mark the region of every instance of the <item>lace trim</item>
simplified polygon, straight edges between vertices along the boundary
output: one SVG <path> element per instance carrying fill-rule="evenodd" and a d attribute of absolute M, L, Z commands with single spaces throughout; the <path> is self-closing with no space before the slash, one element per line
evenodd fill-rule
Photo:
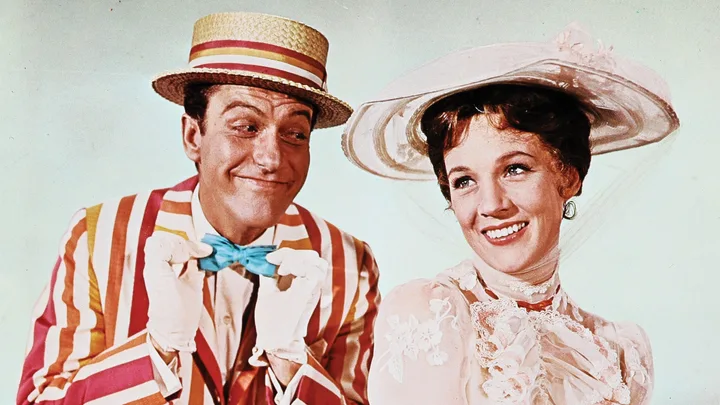
<path fill-rule="evenodd" d="M 555 279 L 555 275 L 547 281 L 543 283 L 537 285 L 533 285 L 525 283 L 519 281 L 508 284 L 508 288 L 509 288 L 513 291 L 521 293 L 527 297 L 531 297 L 535 294 L 544 293 L 554 285 Z"/>
<path fill-rule="evenodd" d="M 640 354 L 634 344 L 632 344 L 624 350 L 624 359 L 627 370 L 626 380 L 635 380 L 641 384 L 645 384 L 649 379 L 649 373 L 646 367 L 642 363 Z"/>
<path fill-rule="evenodd" d="M 467 291 L 472 290 L 478 283 L 478 276 L 477 271 L 471 261 L 466 260 L 462 262 L 454 268 L 448 270 L 449 277 L 457 281 L 460 288 Z M 547 292 L 555 284 L 557 275 L 553 275 L 550 279 L 543 283 L 536 285 L 529 284 L 521 281 L 514 281 L 506 285 L 513 291 L 519 292 L 528 297 L 531 297 L 535 294 Z"/>
<path fill-rule="evenodd" d="M 535 357 L 540 356 L 541 337 L 551 328 L 558 325 L 563 326 L 597 348 L 600 353 L 606 360 L 587 371 L 596 379 L 605 383 L 608 388 L 605 392 L 591 392 L 577 405 L 593 405 L 611 399 L 621 404 L 629 404 L 630 392 L 622 377 L 618 364 L 618 354 L 613 350 L 605 339 L 595 335 L 589 330 L 568 316 L 551 310 L 529 312 L 519 307 L 513 300 L 503 299 L 479 302 L 471 305 L 473 325 L 478 334 L 476 342 L 476 356 L 486 373 L 486 381 L 481 385 L 487 396 L 499 404 L 516 404 L 523 401 L 547 399 L 551 398 L 547 373 L 542 361 L 524 361 L 529 356 Z"/>
<path fill-rule="evenodd" d="M 440 349 L 443 333 L 440 328 L 442 322 L 448 320 L 453 330 L 458 330 L 458 319 L 456 315 L 450 315 L 452 306 L 448 297 L 444 299 L 430 299 L 429 304 L 429 309 L 435 316 L 420 323 L 414 315 L 409 316 L 407 321 L 401 323 L 398 315 L 389 316 L 387 320 L 392 330 L 384 336 L 389 342 L 389 349 L 379 357 L 390 356 L 382 368 L 387 367 L 390 374 L 399 382 L 403 382 L 404 369 L 403 356 L 416 360 L 421 351 L 426 353 L 426 360 L 430 365 L 437 366 L 444 364 L 448 358 L 448 354 Z"/>

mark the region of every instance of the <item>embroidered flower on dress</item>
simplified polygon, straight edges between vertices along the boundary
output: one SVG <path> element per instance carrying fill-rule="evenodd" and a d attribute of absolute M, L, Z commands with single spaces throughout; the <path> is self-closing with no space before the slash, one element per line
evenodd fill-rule
<path fill-rule="evenodd" d="M 389 348 L 381 357 L 390 356 L 385 365 L 392 376 L 399 382 L 403 381 L 404 368 L 403 357 L 404 356 L 416 361 L 421 351 L 426 353 L 426 361 L 435 367 L 444 364 L 448 358 L 448 354 L 440 350 L 440 344 L 442 340 L 443 334 L 440 328 L 442 322 L 449 319 L 452 329 L 457 329 L 457 316 L 449 315 L 452 306 L 449 301 L 449 297 L 444 299 L 430 299 L 429 304 L 429 309 L 435 316 L 420 323 L 414 315 L 409 315 L 407 322 L 401 322 L 398 315 L 389 316 L 387 320 L 392 330 L 385 337 L 389 342 Z"/>
<path fill-rule="evenodd" d="M 393 333 L 386 335 L 386 337 L 390 343 L 390 350 L 407 356 L 414 359 L 417 359 L 418 348 L 416 342 L 413 341 L 413 334 L 418 325 L 418 321 L 414 315 L 410 315 L 407 322 L 401 323 L 398 315 L 395 315 L 388 318 L 388 322 L 393 330 Z"/>
<path fill-rule="evenodd" d="M 458 280 L 460 288 L 464 289 L 465 290 L 471 290 L 476 286 L 478 279 L 477 281 L 477 276 L 473 268 L 473 271 L 464 275 L 459 279 Z"/>
<path fill-rule="evenodd" d="M 426 358 L 429 364 L 434 366 L 438 366 L 443 364 L 447 361 L 449 357 L 447 353 L 439 350 L 437 347 L 431 351 L 427 354 Z"/>
<path fill-rule="evenodd" d="M 416 342 L 417 347 L 421 350 L 426 352 L 441 342 L 442 338 L 442 332 L 439 328 L 439 324 L 432 322 L 425 322 L 418 325 L 415 331 L 414 337 Z"/>
<path fill-rule="evenodd" d="M 478 277 L 476 269 L 470 260 L 466 260 L 455 266 L 447 270 L 446 271 L 449 277 L 457 281 L 460 288 L 467 291 L 472 290 L 478 282 Z"/>

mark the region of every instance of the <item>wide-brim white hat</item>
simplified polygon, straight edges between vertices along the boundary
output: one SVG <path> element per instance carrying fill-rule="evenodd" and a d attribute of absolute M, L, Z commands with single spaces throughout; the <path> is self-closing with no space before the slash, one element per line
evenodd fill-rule
<path fill-rule="evenodd" d="M 575 96 L 587 109 L 591 124 L 591 153 L 595 155 L 637 147 L 659 141 L 679 127 L 679 120 L 670 103 L 670 94 L 666 83 L 657 73 L 642 65 L 612 54 L 612 48 L 596 47 L 590 36 L 572 23 L 553 43 L 511 43 L 486 46 L 451 53 L 410 72 L 386 86 L 376 98 L 359 106 L 348 121 L 343 134 L 342 144 L 345 154 L 350 161 L 364 170 L 382 177 L 406 180 L 436 180 L 419 123 L 424 113 L 432 104 L 450 95 L 488 85 L 505 83 L 537 85 L 561 90 Z"/>
<path fill-rule="evenodd" d="M 326 128 L 341 125 L 346 122 L 353 110 L 347 103 L 328 93 L 326 64 L 329 47 L 328 41 L 322 33 L 300 22 L 282 17 L 258 13 L 237 12 L 212 14 L 199 19 L 195 24 L 187 68 L 161 74 L 152 81 L 152 86 L 157 93 L 171 102 L 183 105 L 186 86 L 192 83 L 229 84 L 251 86 L 284 93 L 310 103 L 316 107 L 317 115 L 316 128 Z"/>

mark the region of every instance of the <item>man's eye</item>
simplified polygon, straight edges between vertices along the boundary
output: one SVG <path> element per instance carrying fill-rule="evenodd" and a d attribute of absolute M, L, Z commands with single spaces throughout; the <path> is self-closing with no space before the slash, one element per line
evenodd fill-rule
<path fill-rule="evenodd" d="M 308 138 L 308 137 L 305 132 L 299 131 L 291 131 L 287 133 L 285 137 L 288 142 L 295 144 L 303 144 L 307 142 Z"/>
<path fill-rule="evenodd" d="M 234 127 L 235 130 L 242 132 L 250 133 L 254 133 L 258 130 L 256 126 L 252 125 L 239 125 Z"/>

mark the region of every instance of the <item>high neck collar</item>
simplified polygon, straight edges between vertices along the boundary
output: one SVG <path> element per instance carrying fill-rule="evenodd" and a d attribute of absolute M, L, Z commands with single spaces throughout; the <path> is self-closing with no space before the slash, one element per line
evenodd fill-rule
<path fill-rule="evenodd" d="M 491 267 L 474 254 L 473 260 L 473 264 L 486 287 L 496 294 L 502 296 L 518 301 L 534 303 L 552 298 L 558 290 L 560 282 L 558 271 L 558 260 L 555 258 L 531 270 L 515 274 L 508 274 L 497 270 Z"/>

